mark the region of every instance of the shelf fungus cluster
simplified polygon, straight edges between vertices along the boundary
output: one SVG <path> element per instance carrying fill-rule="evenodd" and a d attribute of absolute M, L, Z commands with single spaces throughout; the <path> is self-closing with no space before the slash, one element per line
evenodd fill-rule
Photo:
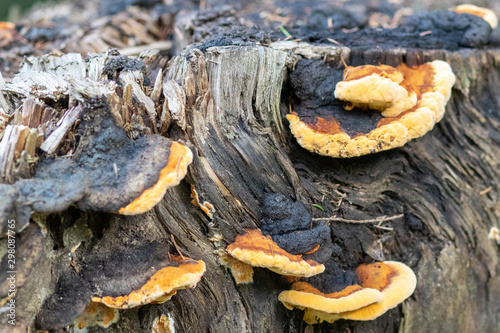
<path fill-rule="evenodd" d="M 412 294 L 416 286 L 416 276 L 410 268 L 402 263 L 390 261 L 364 265 L 360 265 L 356 270 L 357 281 L 348 281 L 346 286 L 339 284 L 344 289 L 332 292 L 323 292 L 314 287 L 311 283 L 300 281 L 294 283 L 290 289 L 279 294 L 279 299 L 288 310 L 296 308 L 304 310 L 304 321 L 310 324 L 319 323 L 325 321 L 332 323 L 339 319 L 345 319 L 366 321 L 375 319 L 402 302 Z M 325 277 L 322 281 L 324 286 L 330 282 L 329 275 L 325 271 Z"/>
<path fill-rule="evenodd" d="M 441 120 L 445 111 L 445 106 L 451 96 L 451 89 L 455 82 L 455 76 L 447 62 L 436 60 L 413 68 L 404 64 L 394 67 L 383 65 L 376 66 L 368 65 L 354 67 L 346 66 L 341 81 L 337 82 L 334 94 L 337 99 L 343 101 L 344 105 L 329 113 L 315 114 L 310 110 L 305 113 L 293 112 L 286 116 L 290 123 L 291 131 L 301 146 L 310 151 L 321 155 L 335 157 L 355 157 L 403 146 L 408 141 L 422 136 L 433 128 L 435 124 Z"/>

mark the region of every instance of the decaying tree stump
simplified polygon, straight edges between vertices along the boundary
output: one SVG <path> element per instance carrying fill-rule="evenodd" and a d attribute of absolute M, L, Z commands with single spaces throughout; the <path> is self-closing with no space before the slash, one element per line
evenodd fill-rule
<path fill-rule="evenodd" d="M 8 129 L 14 143 L 26 142 L 22 149 L 8 144 L 5 130 L 0 146 L 18 156 L 1 159 L 2 195 L 10 205 L 2 208 L 1 232 L 5 234 L 7 217 L 18 221 L 17 251 L 18 291 L 15 296 L 17 323 L 12 332 L 31 330 L 68 331 L 92 298 L 108 291 L 118 296 L 138 289 L 175 254 L 205 261 L 206 272 L 196 288 L 182 290 L 165 303 L 120 311 L 120 320 L 105 330 L 110 332 L 152 332 L 153 321 L 161 314 L 168 315 L 178 332 L 330 332 L 339 331 L 366 332 L 497 332 L 500 319 L 500 271 L 498 243 L 488 238 L 489 229 L 500 226 L 499 180 L 500 176 L 500 101 L 496 95 L 500 80 L 500 51 L 496 48 L 444 47 L 440 49 L 410 47 L 396 48 L 382 43 L 377 47 L 284 41 L 262 45 L 251 41 L 240 45 L 217 41 L 189 47 L 169 62 L 154 52 L 144 54 L 135 62 L 114 53 L 93 55 L 86 59 L 56 56 L 26 60 L 22 72 L 3 89 L 8 100 L 0 102 L 2 108 L 31 110 L 31 119 L 21 112 L 6 116 L 5 123 L 16 122 L 25 126 Z M 352 270 L 362 263 L 387 260 L 403 261 L 415 271 L 418 281 L 415 293 L 400 306 L 371 322 L 342 321 L 311 326 L 303 323 L 301 310 L 288 311 L 278 300 L 278 294 L 290 286 L 282 276 L 257 267 L 252 284 L 237 284 L 220 259 L 227 245 L 246 229 L 259 228 L 266 193 L 278 193 L 304 204 L 314 218 L 330 218 L 331 243 L 325 251 L 342 269 Z M 345 160 L 315 155 L 300 147 L 290 132 L 285 116 L 307 95 L 312 104 L 332 98 L 335 85 L 328 77 L 344 68 L 343 60 L 352 66 L 383 63 L 396 66 L 404 62 L 412 67 L 438 58 L 449 63 L 457 78 L 444 118 L 427 134 L 397 149 Z M 84 202 L 89 192 L 67 198 L 64 174 L 57 186 L 45 185 L 42 197 L 23 191 L 22 178 L 38 179 L 37 162 L 45 167 L 65 158 L 79 162 L 92 135 L 98 136 L 102 128 L 125 132 L 131 141 L 146 136 L 164 136 L 189 146 L 194 156 L 186 177 L 179 185 L 168 189 L 164 197 L 152 210 L 140 215 L 122 216 Z M 193 185 L 200 200 L 214 206 L 213 219 L 191 202 Z M 8 294 L 6 256 L 3 252 L 0 290 L 3 299 Z M 37 139 L 37 118 L 54 134 Z M 53 200 L 37 211 L 27 217 L 44 195 Z M 100 175 L 101 170 L 84 169 L 82 178 Z M 35 69 L 56 81 L 45 81 L 31 72 Z M 57 177 L 44 174 L 44 181 L 56 181 Z M 76 188 L 85 182 L 79 178 L 74 179 Z M 105 119 L 112 118 L 115 125 L 105 125 Z M 2 327 L 8 327 L 6 316 L 2 316 Z M 377 223 L 351 223 L 373 219 Z M 46 119 L 63 119 L 55 125 Z M 94 325 L 92 332 L 104 329 Z"/>

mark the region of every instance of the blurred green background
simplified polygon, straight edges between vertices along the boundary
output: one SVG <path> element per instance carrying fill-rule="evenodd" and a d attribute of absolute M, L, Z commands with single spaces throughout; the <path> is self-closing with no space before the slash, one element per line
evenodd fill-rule
<path fill-rule="evenodd" d="M 17 16 L 21 14 L 32 6 L 36 3 L 49 2 L 49 0 L 0 0 L 0 21 L 4 21 L 9 19 L 9 14 L 12 16 L 11 19 L 16 19 L 16 15 Z"/>

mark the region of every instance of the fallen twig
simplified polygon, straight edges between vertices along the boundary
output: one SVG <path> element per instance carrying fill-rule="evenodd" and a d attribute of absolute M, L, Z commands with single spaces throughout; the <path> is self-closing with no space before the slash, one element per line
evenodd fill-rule
<path fill-rule="evenodd" d="M 490 192 L 493 188 L 492 186 L 489 187 L 479 192 L 479 195 L 484 195 Z"/>
<path fill-rule="evenodd" d="M 345 46 L 341 43 L 336 41 L 336 40 L 329 38 L 327 38 L 327 40 L 335 44 L 341 46 Z"/>
<path fill-rule="evenodd" d="M 373 223 L 389 221 L 394 220 L 400 218 L 404 216 L 404 214 L 399 214 L 397 215 L 392 216 L 386 217 L 388 216 L 382 216 L 372 219 L 360 220 L 356 220 L 346 219 L 335 216 L 330 217 L 326 218 L 314 218 L 311 220 L 316 221 L 330 221 L 348 223 Z"/>
<path fill-rule="evenodd" d="M 171 239 L 173 244 L 180 256 L 181 256 L 182 260 L 185 260 L 185 258 L 181 252 L 176 242 L 173 234 L 171 234 Z"/>

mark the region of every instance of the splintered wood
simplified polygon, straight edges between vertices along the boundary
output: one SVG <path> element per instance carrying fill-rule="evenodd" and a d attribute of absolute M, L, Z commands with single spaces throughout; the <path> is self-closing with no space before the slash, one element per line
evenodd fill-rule
<path fill-rule="evenodd" d="M 74 107 L 67 110 L 64 115 L 57 124 L 58 126 L 42 144 L 40 148 L 47 153 L 50 154 L 54 153 L 57 148 L 63 139 L 67 131 L 77 120 L 80 116 L 83 109 L 81 105 Z"/>
<path fill-rule="evenodd" d="M 20 157 L 28 136 L 30 132 L 29 127 L 22 125 L 8 125 L 5 129 L 3 137 L 0 143 L 0 176 L 3 183 L 12 183 L 15 181 L 14 176 L 16 172 L 16 162 Z"/>
<path fill-rule="evenodd" d="M 141 53 L 137 58 L 145 63 L 145 70 L 120 67 L 121 61 L 134 63 L 134 59 L 122 58 L 115 50 L 100 54 L 92 54 L 85 60 L 78 54 L 51 54 L 40 57 L 27 57 L 18 72 L 7 85 L 0 76 L 0 113 L 0 177 L 3 182 L 12 183 L 21 178 L 30 178 L 39 156 L 47 155 L 71 157 L 76 145 L 74 131 L 90 99 L 105 99 L 118 125 L 124 129 L 129 137 L 134 138 L 146 134 L 157 133 L 160 129 L 164 134 L 169 126 L 171 117 L 166 100 L 163 78 L 166 61 L 157 50 L 149 50 Z M 144 86 L 145 73 L 153 79 L 154 86 Z M 118 59 L 115 65 L 109 65 L 109 59 Z M 110 79 L 113 72 L 115 80 Z"/>

